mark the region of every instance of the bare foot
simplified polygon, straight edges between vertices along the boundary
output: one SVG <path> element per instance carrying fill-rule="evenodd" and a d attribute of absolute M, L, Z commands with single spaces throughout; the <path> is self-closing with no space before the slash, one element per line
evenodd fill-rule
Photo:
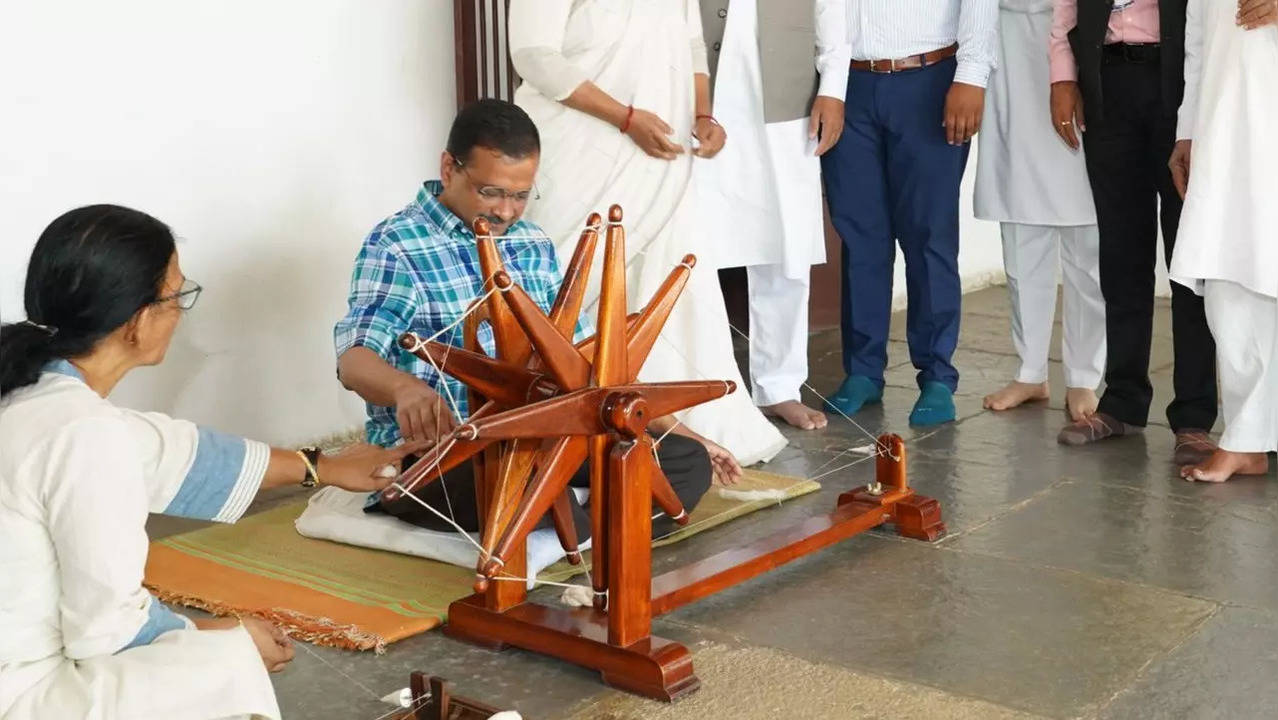
<path fill-rule="evenodd" d="M 1098 398 L 1094 390 L 1085 388 L 1067 388 L 1066 399 L 1066 411 L 1072 421 L 1078 422 L 1095 413 L 1098 407 Z"/>
<path fill-rule="evenodd" d="M 797 401 L 791 400 L 768 406 L 760 408 L 766 414 L 780 417 L 792 426 L 806 430 L 812 430 L 826 427 L 828 420 L 824 413 L 808 407 Z"/>
<path fill-rule="evenodd" d="M 1267 475 L 1269 465 L 1267 455 L 1263 453 L 1239 453 L 1218 449 L 1205 461 L 1197 465 L 1188 465 L 1181 468 L 1181 476 L 1188 481 L 1211 482 L 1225 482 L 1235 475 Z"/>
<path fill-rule="evenodd" d="M 1012 382 L 1004 388 L 985 397 L 983 405 L 987 409 L 998 411 L 1007 410 L 1028 402 L 1046 400 L 1050 397 L 1048 383 L 1034 384 Z"/>

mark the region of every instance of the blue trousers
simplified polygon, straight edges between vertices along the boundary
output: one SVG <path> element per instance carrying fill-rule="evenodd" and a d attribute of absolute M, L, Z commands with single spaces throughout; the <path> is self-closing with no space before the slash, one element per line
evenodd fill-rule
<path fill-rule="evenodd" d="M 919 384 L 938 381 L 956 390 L 959 375 L 951 360 L 958 341 L 961 307 L 961 287 L 957 264 L 959 241 L 959 189 L 970 145 L 949 146 L 943 125 L 945 101 L 957 64 L 952 58 L 923 69 L 886 74 L 851 71 L 848 84 L 844 132 L 836 146 L 823 157 L 823 173 L 832 221 L 842 240 L 842 335 L 844 368 L 848 375 L 864 375 L 882 387 L 886 366 L 896 242 L 900 243 L 906 266 L 908 346 Z"/>

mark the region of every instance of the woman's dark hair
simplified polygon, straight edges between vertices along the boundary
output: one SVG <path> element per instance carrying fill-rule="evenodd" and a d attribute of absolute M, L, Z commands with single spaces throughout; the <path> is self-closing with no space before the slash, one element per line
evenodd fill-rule
<path fill-rule="evenodd" d="M 49 224 L 35 245 L 27 271 L 24 300 L 28 321 L 0 326 L 0 396 L 36 382 L 49 361 L 86 355 L 100 340 L 130 320 L 138 310 L 157 299 L 176 246 L 170 227 L 145 213 L 114 205 L 96 205 L 70 210 Z"/>
<path fill-rule="evenodd" d="M 463 108 L 456 117 L 450 130 L 446 150 L 456 159 L 463 162 L 468 161 L 473 148 L 479 146 L 497 150 L 511 158 L 521 159 L 540 152 L 540 138 L 535 124 L 522 108 L 510 102 L 490 98 L 479 100 Z"/>

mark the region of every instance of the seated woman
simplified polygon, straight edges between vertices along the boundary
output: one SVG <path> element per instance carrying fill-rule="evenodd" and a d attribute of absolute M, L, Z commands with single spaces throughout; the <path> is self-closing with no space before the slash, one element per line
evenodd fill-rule
<path fill-rule="evenodd" d="M 240 518 L 259 489 L 290 484 L 330 484 L 353 490 L 375 490 L 389 483 L 384 469 L 420 446 L 388 450 L 363 445 L 329 457 L 309 448 L 297 453 L 226 435 L 161 415 L 115 407 L 105 397 L 131 369 L 161 362 L 183 311 L 193 306 L 201 287 L 183 278 L 170 228 L 142 212 L 101 204 L 70 211 L 53 221 L 37 240 L 24 284 L 27 321 L 0 327 L 0 718 L 157 718 L 195 720 L 245 716 L 275 719 L 280 715 L 267 671 L 281 670 L 292 658 L 292 643 L 278 628 L 255 618 L 186 619 L 165 608 L 141 586 L 148 544 L 144 525 L 149 511 L 228 523 Z"/>

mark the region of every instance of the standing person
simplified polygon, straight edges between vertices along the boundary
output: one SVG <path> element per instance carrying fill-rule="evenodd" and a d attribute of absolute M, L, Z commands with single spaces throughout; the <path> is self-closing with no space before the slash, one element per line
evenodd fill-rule
<path fill-rule="evenodd" d="M 267 672 L 281 670 L 293 657 L 292 643 L 277 627 L 256 618 L 185 619 L 165 607 L 141 585 L 148 547 L 145 523 L 150 512 L 228 523 L 238 520 L 261 488 L 326 483 L 352 490 L 378 490 L 392 480 L 383 473 L 420 445 L 388 450 L 360 445 L 329 457 L 310 447 L 294 453 L 196 426 L 189 422 L 114 406 L 106 396 L 134 368 L 161 363 L 183 312 L 193 306 L 202 288 L 182 275 L 171 229 L 149 215 L 120 206 L 98 205 L 70 210 L 44 230 L 32 253 L 24 287 L 27 321 L 0 326 L 0 599 L 0 716 L 8 720 L 63 718 L 181 718 L 187 720 L 281 717 Z"/>
<path fill-rule="evenodd" d="M 724 254 L 720 266 L 748 268 L 750 376 L 754 402 L 766 412 L 804 430 L 827 426 L 826 415 L 801 403 L 799 391 L 808 374 L 808 306 L 811 266 L 825 262 L 820 157 L 836 144 L 843 128 L 843 101 L 850 57 L 846 37 L 846 0 L 706 0 L 701 7 L 709 59 L 715 114 L 732 139 L 713 161 L 697 164 L 697 186 L 705 226 L 716 226 L 731 217 L 734 230 L 732 255 Z"/>
<path fill-rule="evenodd" d="M 1055 0 L 1050 46 L 1052 120 L 1057 133 L 1072 147 L 1083 146 L 1100 231 L 1100 281 L 1106 305 L 1107 350 L 1106 387 L 1095 414 L 1066 426 L 1057 437 L 1063 444 L 1080 445 L 1135 433 L 1147 424 L 1153 393 L 1149 375 L 1159 220 L 1167 259 L 1173 255 L 1182 203 L 1166 165 L 1175 141 L 1176 113 L 1183 95 L 1185 0 Z M 1172 285 L 1175 398 L 1167 409 L 1167 419 L 1176 436 L 1175 462 L 1186 465 L 1200 460 L 1216 448 L 1207 432 L 1216 420 L 1217 402 L 1214 349 L 1201 298 L 1180 284 Z"/>
<path fill-rule="evenodd" d="M 847 415 L 882 399 L 891 311 L 893 268 L 897 241 L 904 254 L 908 297 L 907 336 L 920 394 L 909 417 L 912 425 L 931 425 L 952 421 L 959 374 L 951 361 L 958 340 L 961 311 L 961 287 L 957 264 L 959 241 L 959 191 L 971 140 L 981 127 L 986 83 L 996 63 L 998 0 L 849 0 L 847 31 L 853 57 L 846 95 L 845 129 L 838 145 L 822 159 L 831 217 L 843 241 L 843 361 L 847 377 L 829 402 Z"/>
<path fill-rule="evenodd" d="M 692 176 L 694 158 L 713 158 L 728 138 L 711 114 L 707 61 L 697 0 L 511 0 L 509 20 L 511 58 L 523 81 L 514 99 L 536 123 L 542 139 L 541 173 L 526 215 L 551 237 L 562 260 L 572 255 L 584 219 L 616 202 L 624 208 L 627 237 L 627 290 L 631 311 L 638 311 L 687 253 L 715 256 L 718 244 L 731 242 L 735 223 L 725 218 L 718 227 L 701 228 Z M 727 313 L 712 260 L 696 267 L 640 377 L 647 382 L 710 378 L 741 382 L 733 351 Z M 685 425 L 731 452 L 744 466 L 772 458 L 786 444 L 785 439 L 741 391 L 678 414 Z M 585 313 L 597 306 L 598 274 L 588 290 Z"/>
<path fill-rule="evenodd" d="M 1272 84 L 1278 71 L 1278 8 L 1272 0 L 1189 0 L 1186 27 L 1185 97 L 1180 109 L 1176 147 L 1169 165 L 1178 189 L 1185 198 L 1178 241 L 1169 271 L 1172 279 L 1204 297 L 1207 320 L 1216 342 L 1225 426 L 1218 448 L 1207 460 L 1181 468 L 1188 480 L 1222 482 L 1234 476 L 1267 474 L 1269 466 L 1267 453 L 1278 450 L 1278 208 L 1272 201 L 1275 185 L 1271 170 L 1278 161 L 1278 140 L 1271 131 L 1278 107 Z"/>
<path fill-rule="evenodd" d="M 1062 329 L 1067 411 L 1073 421 L 1083 420 L 1097 409 L 1096 391 L 1104 371 L 1106 339 L 1104 305 L 1099 282 L 1099 233 L 1084 160 L 1078 149 L 1069 147 L 1051 128 L 1050 108 L 1042 101 L 1049 92 L 1048 40 L 1052 21 L 1052 0 L 1000 0 L 998 70 L 992 75 L 986 98 L 984 131 L 979 145 L 974 204 L 977 218 L 1000 222 L 1004 262 L 1011 305 L 1012 337 L 1021 365 L 1011 384 L 983 399 L 986 409 L 1006 410 L 1030 401 L 1049 399 L 1048 358 L 1057 298 L 1057 267 L 1061 268 L 1064 284 Z"/>

